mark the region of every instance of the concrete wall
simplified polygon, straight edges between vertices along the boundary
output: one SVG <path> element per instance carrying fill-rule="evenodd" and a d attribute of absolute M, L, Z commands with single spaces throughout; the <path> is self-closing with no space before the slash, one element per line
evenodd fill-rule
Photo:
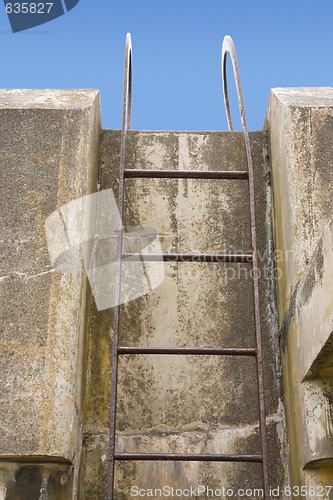
<path fill-rule="evenodd" d="M 200 453 L 260 453 L 255 364 L 254 359 L 187 356 L 122 356 L 119 368 L 117 451 Z M 124 345 L 148 346 L 229 347 L 254 347 L 253 295 L 249 264 L 165 263 L 166 278 L 158 288 L 147 295 L 121 306 L 120 343 Z M 157 230 L 165 251 L 172 253 L 250 251 L 249 199 L 247 181 L 145 179 L 126 179 L 124 224 L 151 226 Z M 251 133 L 256 181 L 256 201 L 261 273 L 260 287 L 265 369 L 266 403 L 272 485 L 283 486 L 285 481 L 284 427 L 282 403 L 280 399 L 275 284 L 273 276 L 271 211 L 269 166 L 267 162 L 267 137 L 261 132 Z M 153 132 L 131 131 L 128 135 L 126 164 L 128 168 L 215 170 L 246 170 L 243 136 L 238 132 Z M 105 498 L 108 449 L 110 358 L 110 339 L 112 335 L 112 310 L 97 311 L 93 301 L 89 346 L 86 401 L 84 420 L 85 441 L 80 494 L 81 499 Z M 129 499 L 132 485 L 142 488 L 160 488 L 166 485 L 182 488 L 204 484 L 214 488 L 262 488 L 261 464 L 237 464 L 181 462 L 122 462 L 116 469 L 116 499 Z M 100 189 L 117 188 L 120 136 L 119 131 L 104 130 L 101 137 Z"/>
<path fill-rule="evenodd" d="M 332 370 L 333 358 L 332 343 L 333 321 L 333 297 L 332 293 L 333 273 L 332 249 L 333 149 L 333 88 L 298 88 L 294 89 L 272 89 L 264 129 L 269 132 L 273 183 L 277 265 L 280 278 L 278 283 L 279 324 L 283 359 L 284 386 L 290 449 L 290 463 L 292 471 L 292 483 L 309 486 L 333 484 L 333 385 Z"/>
<path fill-rule="evenodd" d="M 0 153 L 2 182 L 1 320 L 0 499 L 105 499 L 106 488 L 110 378 L 110 342 L 112 338 L 112 309 L 98 311 L 84 272 L 59 272 L 52 267 L 46 244 L 45 221 L 49 215 L 67 203 L 99 190 L 117 189 L 120 131 L 101 131 L 98 91 L 65 90 L 0 91 Z M 288 479 L 288 464 L 291 469 L 291 484 L 314 486 L 332 484 L 332 326 L 332 189 L 333 89 L 274 89 L 270 97 L 264 132 L 251 132 L 255 173 L 266 404 L 272 486 L 283 488 Z M 123 356 L 120 361 L 117 447 L 119 451 L 222 453 L 260 453 L 255 368 L 254 359 L 183 356 Z M 233 347 L 254 346 L 252 283 L 248 264 L 165 263 L 166 278 L 160 286 L 148 294 L 121 306 L 120 341 L 123 345 Z M 157 230 L 164 252 L 221 252 L 250 250 L 248 195 L 246 181 L 128 179 L 126 183 L 124 224 L 128 226 L 150 226 Z M 246 168 L 242 134 L 235 132 L 129 132 L 126 164 L 128 168 L 241 170 Z M 261 488 L 261 466 L 256 464 L 140 463 L 129 462 L 116 465 L 116 499 L 129 499 L 131 486 L 159 488 L 165 485 L 183 488 L 202 483 L 212 488 Z M 275 248 L 274 252 L 269 154 L 273 173 Z M 283 358 L 284 390 L 282 401 L 280 380 L 279 336 Z M 286 405 L 290 454 L 285 435 L 283 401 Z M 277 282 L 274 273 L 274 255 L 277 263 Z M 276 301 L 276 283 L 278 292 L 278 316 Z"/>
<path fill-rule="evenodd" d="M 99 93 L 93 90 L 1 90 L 0 97 L 1 219 L 1 310 L 0 365 L 1 380 L 0 401 L 0 498 L 58 498 L 71 498 L 73 486 L 73 464 L 78 469 L 82 437 L 81 418 L 86 351 L 87 315 L 87 299 L 89 291 L 85 274 L 67 274 L 55 272 L 51 265 L 45 237 L 45 220 L 53 211 L 70 201 L 96 190 L 100 127 Z"/>

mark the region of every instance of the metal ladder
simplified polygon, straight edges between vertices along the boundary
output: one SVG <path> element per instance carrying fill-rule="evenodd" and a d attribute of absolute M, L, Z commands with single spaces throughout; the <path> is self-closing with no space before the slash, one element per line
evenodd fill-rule
<path fill-rule="evenodd" d="M 226 70 L 227 54 L 230 54 L 233 67 L 247 158 L 247 171 L 210 171 L 142 170 L 125 168 L 125 156 L 126 134 L 130 128 L 132 79 L 132 51 L 131 36 L 127 33 L 126 40 L 123 86 L 123 102 L 120 159 L 118 206 L 120 217 L 117 237 L 115 299 L 113 331 L 112 364 L 110 408 L 110 426 L 108 468 L 108 500 L 114 499 L 114 480 L 115 462 L 124 460 L 179 461 L 242 462 L 262 463 L 264 499 L 269 500 L 270 496 L 264 393 L 262 349 L 260 321 L 258 273 L 253 170 L 250 143 L 238 65 L 234 44 L 230 35 L 224 38 L 222 48 L 222 75 L 224 98 L 227 115 L 229 130 L 233 130 L 228 95 Z M 246 262 L 252 265 L 254 297 L 254 311 L 256 342 L 256 348 L 187 348 L 127 347 L 118 345 L 122 259 L 128 257 L 152 261 L 161 259 L 161 255 L 145 254 L 126 254 L 122 252 L 123 240 L 122 220 L 124 197 L 124 178 L 140 178 L 138 177 L 182 179 L 241 179 L 249 181 L 251 234 L 252 254 L 201 254 L 163 254 L 163 261 L 200 262 Z M 128 453 L 119 453 L 115 451 L 118 356 L 125 354 L 158 354 L 252 356 L 256 357 L 257 374 L 258 378 L 259 426 L 261 441 L 261 454 L 256 455 L 224 454 Z"/>

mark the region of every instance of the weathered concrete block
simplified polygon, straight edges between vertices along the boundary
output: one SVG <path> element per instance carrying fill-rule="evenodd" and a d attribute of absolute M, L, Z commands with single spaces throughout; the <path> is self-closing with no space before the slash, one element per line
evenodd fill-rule
<path fill-rule="evenodd" d="M 273 89 L 270 95 L 265 127 L 269 134 L 273 184 L 277 265 L 279 277 L 278 284 L 279 319 L 283 360 L 284 387 L 290 448 L 291 480 L 293 484 L 319 487 L 332 484 L 333 478 L 332 402 L 333 398 L 331 337 L 333 328 L 332 282 L 333 278 L 332 255 L 332 227 L 333 171 L 333 88 L 297 88 L 293 89 Z M 312 498 L 308 490 L 306 498 Z"/>
<path fill-rule="evenodd" d="M 332 219 L 325 229 L 307 269 L 304 275 L 297 294 L 297 313 L 300 330 L 303 332 L 302 339 L 299 339 L 299 372 L 301 377 L 305 377 L 332 376 L 333 358 L 332 354 L 333 314 L 333 295 L 332 291 L 333 277 L 333 221 Z"/>
<path fill-rule="evenodd" d="M 15 460 L 34 461 L 38 470 L 38 462 L 59 461 L 70 465 L 78 457 L 81 435 L 82 384 L 84 379 L 87 323 L 87 281 L 85 275 L 60 274 L 52 269 L 47 249 L 44 224 L 47 217 L 60 206 L 97 190 L 97 169 L 99 150 L 100 122 L 99 92 L 95 90 L 0 90 L 0 149 L 2 184 L 1 189 L 1 296 L 1 313 L 0 362 L 1 366 L 0 417 L 1 427 L 0 454 L 1 460 L 16 456 Z M 17 473 L 29 476 L 31 469 L 27 472 Z M 11 498 L 20 498 L 18 491 Z M 40 475 L 46 476 L 40 466 Z"/>
<path fill-rule="evenodd" d="M 326 228 L 306 271 L 299 283 L 292 308 L 292 315 L 289 324 L 285 324 L 282 337 L 286 370 L 285 384 L 289 385 L 287 393 L 293 400 L 287 400 L 288 412 L 293 412 L 294 416 L 289 423 L 294 429 L 291 433 L 292 453 L 292 462 L 294 467 L 299 463 L 300 468 L 323 467 L 333 467 L 333 449 L 332 400 L 333 395 L 332 368 L 333 361 L 331 341 L 333 328 L 333 298 L 332 293 L 333 271 L 333 255 L 332 248 L 333 228 L 331 222 Z M 298 458 L 296 461 L 294 453 L 298 450 Z"/>
<path fill-rule="evenodd" d="M 279 283 L 279 310 L 280 324 L 289 307 L 290 298 L 297 282 L 305 271 L 321 236 L 332 215 L 333 183 L 333 158 L 332 153 L 333 131 L 333 88 L 282 88 L 272 89 L 270 94 L 264 129 L 269 132 L 275 212 L 275 229 L 278 255 L 277 262 L 280 276 Z"/>

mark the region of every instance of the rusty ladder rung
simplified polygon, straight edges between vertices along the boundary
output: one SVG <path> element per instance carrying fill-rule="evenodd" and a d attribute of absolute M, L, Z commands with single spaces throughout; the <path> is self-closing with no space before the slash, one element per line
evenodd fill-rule
<path fill-rule="evenodd" d="M 176 347 L 142 347 L 122 346 L 118 346 L 117 352 L 120 354 L 150 354 L 173 355 L 212 355 L 235 356 L 257 356 L 257 348 L 198 348 Z"/>
<path fill-rule="evenodd" d="M 263 459 L 262 455 L 239 455 L 235 454 L 231 455 L 223 454 L 185 454 L 163 453 L 115 453 L 114 456 L 115 460 L 138 461 L 143 461 L 147 460 L 154 461 L 192 461 L 227 462 L 245 462 L 243 463 L 252 462 L 261 463 Z"/>
<path fill-rule="evenodd" d="M 249 175 L 247 171 L 205 171 L 183 170 L 163 170 L 141 169 L 124 169 L 124 178 L 160 178 L 183 179 L 228 179 L 247 180 Z"/>
<path fill-rule="evenodd" d="M 128 261 L 162 261 L 160 260 L 171 262 L 191 262 L 195 263 L 200 262 L 213 262 L 217 263 L 221 262 L 246 263 L 252 263 L 253 258 L 252 254 L 170 254 L 153 254 L 131 253 L 122 253 L 122 260 L 126 259 Z"/>

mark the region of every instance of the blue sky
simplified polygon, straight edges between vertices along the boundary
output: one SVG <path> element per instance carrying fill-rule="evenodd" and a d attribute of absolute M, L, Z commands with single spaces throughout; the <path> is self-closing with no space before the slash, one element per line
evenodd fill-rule
<path fill-rule="evenodd" d="M 122 77 L 125 37 L 127 32 L 131 32 L 133 45 L 133 100 L 132 129 L 171 130 L 227 130 L 221 83 L 221 47 L 223 36 L 228 33 L 233 37 L 238 56 L 249 128 L 255 130 L 262 128 L 270 87 L 333 86 L 333 0 L 316 1 L 282 0 L 228 0 L 170 0 L 166 2 L 159 0 L 80 0 L 79 4 L 67 14 L 40 27 L 12 34 L 2 1 L 0 7 L 0 32 L 1 42 L 0 87 L 5 88 L 97 88 L 101 91 L 103 128 L 121 128 Z M 239 126 L 230 69 L 229 76 L 235 125 Z"/>

